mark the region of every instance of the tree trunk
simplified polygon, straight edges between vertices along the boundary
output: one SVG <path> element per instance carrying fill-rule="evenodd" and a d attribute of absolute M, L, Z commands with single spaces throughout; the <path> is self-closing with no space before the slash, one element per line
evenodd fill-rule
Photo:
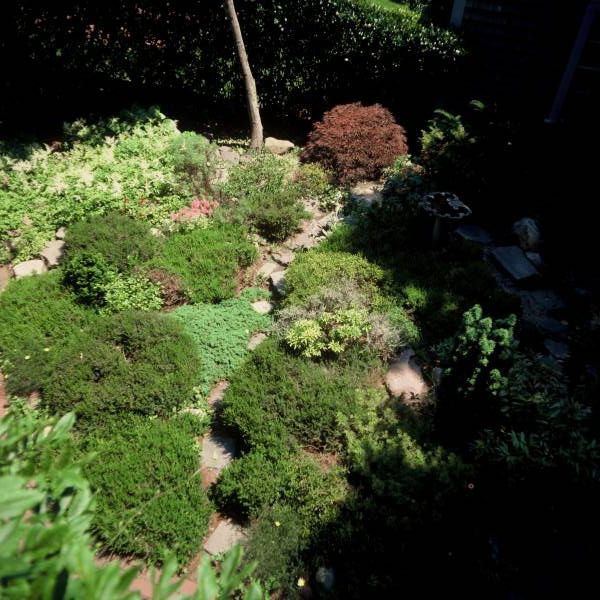
<path fill-rule="evenodd" d="M 263 145 L 263 128 L 260 114 L 258 98 L 256 86 L 251 70 L 242 35 L 234 4 L 234 0 L 226 0 L 226 4 L 237 50 L 238 57 L 240 62 L 244 79 L 246 91 L 247 103 L 251 126 L 251 149 L 260 149 Z"/>

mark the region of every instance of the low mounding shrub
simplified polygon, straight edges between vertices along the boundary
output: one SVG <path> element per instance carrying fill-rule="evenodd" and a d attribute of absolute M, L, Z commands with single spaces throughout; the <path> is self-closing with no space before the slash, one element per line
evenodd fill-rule
<path fill-rule="evenodd" d="M 172 140 L 169 151 L 172 156 L 175 173 L 181 175 L 185 184 L 182 192 L 189 192 L 198 195 L 209 190 L 211 177 L 214 173 L 217 156 L 216 147 L 211 144 L 205 137 L 193 132 L 186 131 Z"/>
<path fill-rule="evenodd" d="M 208 528 L 208 523 L 212 510 L 206 494 L 202 488 L 198 472 L 198 449 L 194 439 L 197 432 L 190 420 L 190 414 L 184 419 L 178 417 L 167 421 L 130 416 L 124 422 L 120 420 L 109 429 L 86 438 L 82 448 L 97 454 L 85 467 L 85 473 L 96 493 L 96 511 L 91 528 L 106 552 L 143 558 L 150 563 L 161 563 L 167 552 L 171 552 L 184 564 L 199 550 Z"/>
<path fill-rule="evenodd" d="M 183 232 L 170 236 L 165 242 L 162 256 L 151 263 L 151 267 L 160 269 L 180 278 L 186 294 L 194 302 L 216 302 L 233 296 L 236 284 L 236 275 L 239 268 L 250 265 L 257 257 L 257 250 L 248 238 L 244 229 L 240 226 L 224 223 L 210 227 Z"/>
<path fill-rule="evenodd" d="M 378 179 L 385 168 L 391 166 L 398 156 L 407 154 L 408 150 L 405 131 L 400 125 L 396 124 L 391 113 L 380 105 L 364 106 L 358 103 L 344 105 L 340 105 L 325 113 L 323 120 L 314 124 L 313 129 L 309 135 L 308 142 L 301 156 L 303 161 L 316 161 L 332 171 L 341 183 L 350 183 L 365 179 Z"/>
<path fill-rule="evenodd" d="M 227 300 L 217 304 L 206 304 L 182 306 L 172 313 L 173 317 L 180 320 L 185 330 L 192 338 L 202 359 L 202 367 L 199 381 L 200 391 L 206 395 L 215 383 L 230 376 L 248 353 L 247 346 L 251 335 L 258 331 L 267 329 L 270 325 L 271 317 L 255 312 L 249 301 L 241 298 Z"/>
<path fill-rule="evenodd" d="M 231 173 L 228 182 L 221 186 L 221 192 L 230 199 L 229 206 L 224 210 L 228 219 L 244 224 L 248 224 L 258 233 L 270 241 L 283 241 L 296 230 L 300 222 L 306 215 L 303 205 L 301 201 L 305 192 L 305 188 L 292 180 L 294 165 L 288 158 L 282 158 L 265 153 L 256 156 L 248 162 L 238 165 Z"/>
<path fill-rule="evenodd" d="M 270 339 L 262 343 L 232 377 L 230 386 L 225 394 L 222 405 L 222 422 L 237 431 L 247 448 L 266 447 L 278 448 L 300 446 L 323 449 L 334 449 L 339 446 L 340 436 L 336 423 L 339 413 L 349 414 L 360 411 L 357 389 L 363 384 L 369 370 L 377 370 L 377 362 L 370 357 L 349 354 L 345 361 L 327 362 L 316 364 L 307 358 L 294 356 L 284 351 L 275 340 Z"/>
<path fill-rule="evenodd" d="M 323 288 L 316 294 L 310 297 L 300 306 L 290 306 L 279 311 L 277 316 L 276 331 L 289 347 L 307 357 L 318 357 L 329 354 L 339 354 L 358 344 L 366 347 L 383 358 L 389 357 L 399 346 L 416 342 L 419 336 L 418 330 L 405 311 L 392 300 L 379 294 L 371 297 L 359 288 L 355 282 L 349 280 L 339 282 L 335 287 Z"/>
<path fill-rule="evenodd" d="M 17 395 L 26 394 L 39 389 L 41 382 L 50 373 L 49 364 L 55 354 L 59 352 L 64 340 L 74 332 L 86 326 L 94 317 L 93 313 L 77 304 L 73 295 L 61 285 L 59 273 L 55 271 L 44 275 L 30 277 L 12 281 L 5 291 L 0 294 L 0 361 L 5 378 L 8 393 Z"/>
<path fill-rule="evenodd" d="M 85 427 L 97 427 L 112 416 L 133 413 L 144 415 L 168 415 L 191 400 L 200 369 L 200 365 L 193 342 L 184 332 L 181 324 L 169 316 L 157 313 L 146 313 L 129 311 L 97 319 L 94 327 L 70 337 L 50 357 L 47 374 L 42 386 L 43 404 L 53 412 L 61 413 L 73 411 L 79 416 L 78 424 Z"/>
<path fill-rule="evenodd" d="M 232 462 L 230 466 L 222 472 L 214 492 L 214 497 L 220 507 L 237 511 L 247 517 L 256 518 L 266 507 L 281 504 L 294 508 L 301 517 L 305 528 L 325 523 L 335 515 L 336 507 L 343 499 L 347 491 L 346 485 L 337 468 L 325 473 L 315 460 L 304 454 L 270 453 L 263 450 L 256 450 Z"/>
<path fill-rule="evenodd" d="M 102 256 L 109 266 L 121 272 L 127 272 L 136 266 L 150 259 L 159 251 L 159 239 L 150 234 L 149 226 L 128 216 L 113 212 L 102 216 L 95 216 L 84 221 L 77 222 L 69 227 L 66 237 L 66 258 L 67 262 L 81 253 L 98 254 Z"/>
<path fill-rule="evenodd" d="M 379 292 L 378 285 L 383 280 L 384 274 L 381 268 L 369 262 L 361 256 L 343 252 L 321 252 L 317 250 L 311 250 L 297 256 L 286 272 L 285 284 L 286 294 L 285 302 L 287 306 L 304 304 L 310 297 L 319 293 L 321 289 L 325 287 L 330 288 L 340 282 L 345 281 L 353 281 L 361 291 L 373 299 Z"/>

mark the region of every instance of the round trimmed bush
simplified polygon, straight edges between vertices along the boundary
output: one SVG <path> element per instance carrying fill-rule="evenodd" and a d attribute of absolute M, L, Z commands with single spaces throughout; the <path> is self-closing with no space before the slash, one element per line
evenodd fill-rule
<path fill-rule="evenodd" d="M 378 179 L 385 168 L 390 167 L 398 156 L 408 154 L 408 149 L 405 129 L 396 123 L 390 111 L 378 104 L 367 106 L 357 103 L 339 105 L 325 113 L 322 120 L 314 124 L 309 136 L 307 145 L 301 155 L 302 161 L 317 162 L 333 172 L 341 183 L 351 183 L 365 179 Z"/>
<path fill-rule="evenodd" d="M 59 272 L 55 271 L 47 274 L 12 281 L 5 291 L 0 295 L 0 361 L 5 363 L 2 367 L 6 380 L 8 394 L 25 395 L 39 389 L 44 378 L 50 373 L 49 364 L 54 354 L 60 350 L 60 344 L 75 331 L 87 325 L 96 315 L 77 304 L 73 295 L 61 285 Z"/>
<path fill-rule="evenodd" d="M 172 552 L 182 564 L 187 562 L 199 549 L 207 530 L 212 509 L 205 492 L 202 488 L 198 472 L 198 451 L 194 438 L 198 429 L 190 420 L 190 415 L 183 415 L 167 421 L 133 416 L 114 424 L 113 428 L 87 438 L 83 449 L 98 454 L 86 466 L 85 473 L 96 493 L 96 509 L 92 529 L 106 551 L 143 558 L 151 563 L 162 563 L 166 552 Z"/>
<path fill-rule="evenodd" d="M 68 263 L 82 252 L 88 255 L 100 255 L 108 265 L 122 272 L 128 272 L 133 267 L 150 259 L 158 252 L 160 241 L 150 233 L 148 225 L 125 215 L 113 212 L 105 215 L 93 216 L 87 220 L 74 223 L 69 227 L 66 238 L 66 262 Z"/>
<path fill-rule="evenodd" d="M 192 399 L 194 386 L 200 374 L 200 364 L 193 341 L 183 330 L 183 326 L 169 315 L 129 311 L 98 319 L 94 327 L 70 337 L 51 359 L 47 376 L 42 386 L 43 403 L 50 411 L 61 413 L 75 410 L 79 425 L 86 428 L 101 426 L 109 417 L 130 413 L 146 415 L 169 415 Z"/>

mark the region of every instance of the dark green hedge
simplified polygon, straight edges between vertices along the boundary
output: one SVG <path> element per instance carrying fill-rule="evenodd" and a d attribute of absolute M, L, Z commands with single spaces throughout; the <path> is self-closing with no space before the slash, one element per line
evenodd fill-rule
<path fill-rule="evenodd" d="M 17 98 L 22 87 L 18 75 L 26 67 L 37 89 L 43 88 L 67 99 L 74 86 L 86 87 L 88 93 L 116 82 L 129 86 L 189 92 L 214 102 L 243 99 L 241 82 L 232 37 L 222 2 L 216 0 L 192 4 L 174 0 L 167 4 L 149 0 L 133 3 L 118 1 L 100 3 L 88 1 L 41 5 L 9 2 L 3 12 L 16 26 L 0 44 L 11 50 L 12 68 L 5 73 L 5 83 Z M 452 32 L 431 24 L 417 8 L 397 12 L 378 9 L 365 0 L 237 0 L 236 4 L 262 102 L 265 107 L 285 112 L 308 107 L 322 109 L 349 98 L 410 103 L 411 96 L 422 101 L 425 85 L 440 85 L 439 76 L 454 69 L 464 49 Z M 53 95 L 46 93 L 46 101 Z"/>

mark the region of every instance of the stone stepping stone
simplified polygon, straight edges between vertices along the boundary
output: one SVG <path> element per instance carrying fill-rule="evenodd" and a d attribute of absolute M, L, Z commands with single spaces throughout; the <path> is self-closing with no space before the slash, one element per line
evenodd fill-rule
<path fill-rule="evenodd" d="M 276 252 L 272 253 L 272 258 L 278 263 L 283 266 L 288 266 L 293 260 L 295 255 L 291 250 L 283 249 Z"/>
<path fill-rule="evenodd" d="M 273 289 L 280 295 L 284 295 L 285 291 L 285 271 L 278 271 L 271 274 L 270 278 L 270 282 Z"/>
<path fill-rule="evenodd" d="M 273 309 L 273 304 L 270 302 L 265 300 L 261 300 L 255 302 L 251 304 L 253 310 L 260 314 L 266 314 L 270 313 Z"/>
<path fill-rule="evenodd" d="M 11 273 L 9 267 L 4 265 L 0 265 L 0 292 L 2 292 L 7 286 L 11 278 Z"/>
<path fill-rule="evenodd" d="M 222 146 L 218 148 L 218 149 L 221 160 L 228 163 L 235 165 L 239 164 L 240 160 L 240 154 L 228 146 Z"/>
<path fill-rule="evenodd" d="M 286 154 L 290 151 L 295 147 L 294 143 L 288 140 L 283 140 L 272 137 L 267 137 L 264 142 L 264 146 L 265 150 L 273 154 L 278 155 Z"/>
<path fill-rule="evenodd" d="M 40 254 L 41 257 L 49 268 L 53 268 L 58 266 L 62 259 L 64 253 L 65 241 L 56 239 L 50 242 L 47 245 L 44 249 Z"/>
<path fill-rule="evenodd" d="M 66 228 L 63 226 L 58 229 L 55 234 L 55 238 L 58 240 L 64 240 L 66 236 Z"/>
<path fill-rule="evenodd" d="M 234 439 L 230 437 L 209 432 L 202 440 L 202 467 L 213 469 L 220 471 L 230 464 L 235 455 L 236 447 L 236 443 Z"/>
<path fill-rule="evenodd" d="M 390 362 L 389 368 L 385 378 L 385 383 L 389 393 L 393 396 L 398 398 L 403 397 L 408 400 L 416 400 L 424 398 L 429 393 L 429 388 L 423 378 L 421 369 L 414 359 L 415 351 L 409 347 L 402 352 Z"/>
<path fill-rule="evenodd" d="M 257 275 L 262 277 L 267 278 L 280 267 L 277 263 L 273 262 L 265 262 L 260 268 L 257 273 Z"/>
<path fill-rule="evenodd" d="M 544 340 L 544 345 L 548 352 L 556 359 L 560 361 L 568 359 L 570 355 L 570 349 L 568 345 L 564 343 L 550 339 Z"/>
<path fill-rule="evenodd" d="M 483 228 L 477 225 L 471 224 L 467 224 L 459 226 L 455 229 L 455 233 L 464 240 L 467 241 L 483 245 L 490 245 L 493 241 L 492 236 Z"/>
<path fill-rule="evenodd" d="M 212 555 L 216 555 L 224 553 L 231 549 L 234 545 L 244 540 L 246 536 L 242 528 L 238 525 L 228 520 L 225 520 L 220 522 L 215 529 L 204 543 L 204 550 Z"/>
<path fill-rule="evenodd" d="M 209 394 L 207 401 L 210 406 L 214 407 L 218 405 L 222 400 L 227 389 L 230 385 L 228 381 L 224 380 L 217 383 L 213 388 Z"/>
<path fill-rule="evenodd" d="M 262 342 L 266 340 L 268 336 L 264 333 L 255 333 L 250 339 L 248 343 L 247 350 L 251 351 L 255 350 Z"/>
<path fill-rule="evenodd" d="M 524 252 L 517 246 L 505 246 L 495 248 L 491 251 L 491 255 L 500 266 L 516 281 L 520 282 L 534 277 L 539 276 L 539 272 L 531 262 L 527 258 Z"/>
<path fill-rule="evenodd" d="M 26 261 L 19 263 L 13 267 L 14 274 L 17 279 L 24 277 L 31 276 L 35 274 L 41 274 L 45 273 L 49 270 L 43 260 L 39 259 L 32 260 Z"/>

